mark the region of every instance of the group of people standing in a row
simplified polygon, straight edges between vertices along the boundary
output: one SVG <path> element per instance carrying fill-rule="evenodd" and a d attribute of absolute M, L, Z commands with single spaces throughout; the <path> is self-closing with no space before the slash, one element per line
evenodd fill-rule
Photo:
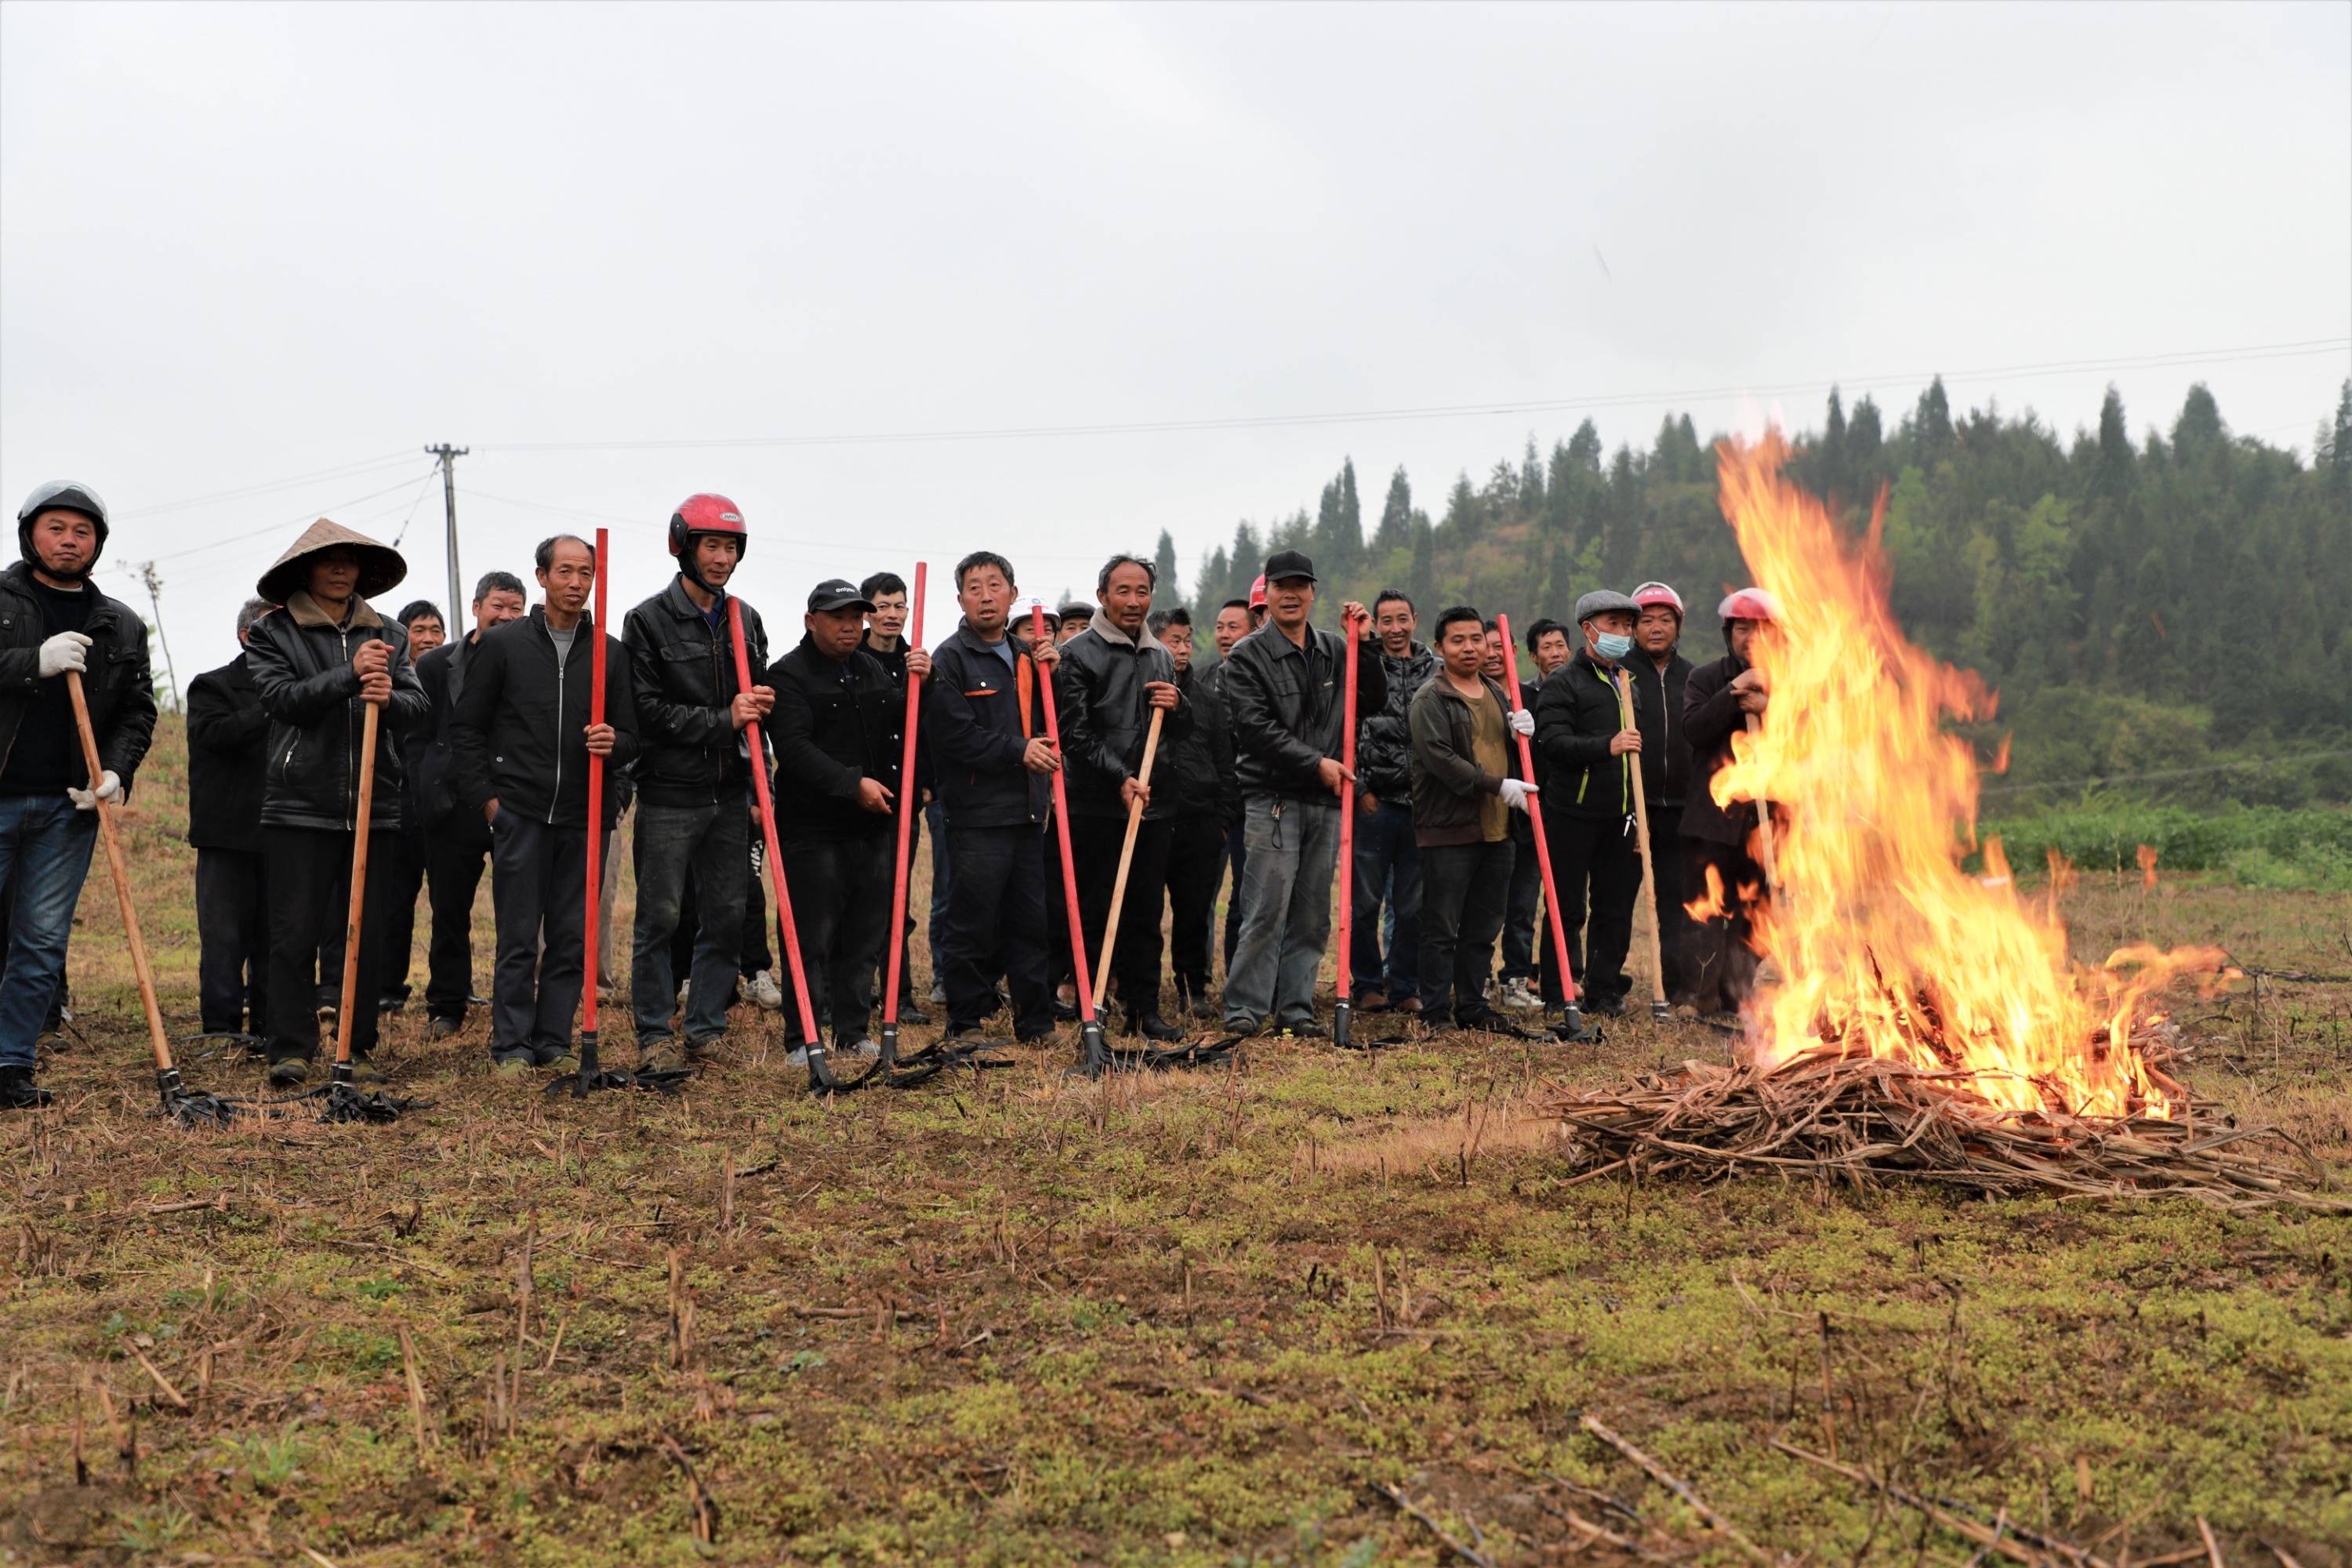
<path fill-rule="evenodd" d="M 731 501 L 691 496 L 668 521 L 677 574 L 607 635 L 590 613 L 595 548 L 568 534 L 537 547 L 538 605 L 511 573 L 482 577 L 461 639 L 422 601 L 387 619 L 370 604 L 406 573 L 393 549 L 322 519 L 271 565 L 237 616 L 238 658 L 191 683 L 187 714 L 205 1029 L 257 1036 L 275 1085 L 304 1082 L 349 964 L 354 1078 L 371 1083 L 379 1012 L 404 1005 L 415 898 L 430 887 L 426 1013 L 436 1038 L 487 1005 L 494 1068 L 569 1070 L 583 986 L 590 758 L 605 764 L 600 836 L 633 808 L 635 911 L 627 991 L 643 1068 L 686 1070 L 721 1037 L 740 996 L 780 1010 L 797 1058 L 800 1011 L 768 949 L 753 768 L 767 768 L 811 1013 L 836 1051 L 864 1054 L 893 940 L 894 819 L 910 789 L 931 832 L 931 993 L 951 1038 L 971 1039 L 1008 1006 L 1017 1038 L 1039 1041 L 1076 1007 L 1053 782 L 1060 773 L 1083 951 L 1100 952 L 1131 811 L 1139 816 L 1101 1016 L 1147 1039 L 1181 1037 L 1168 1011 L 1220 1020 L 1226 1033 L 1317 1036 L 1314 986 L 1328 938 L 1341 801 L 1356 797 L 1353 984 L 1359 1007 L 1390 1005 L 1433 1028 L 1478 1026 L 1564 996 L 1549 945 L 1539 942 L 1527 812 L 1543 810 L 1570 955 L 1587 1012 L 1622 1011 L 1636 892 L 1631 768 L 1642 767 L 1657 858 L 1667 987 L 1701 1013 L 1736 1007 L 1751 973 L 1742 903 L 1763 881 L 1746 850 L 1755 808 L 1715 804 L 1704 783 L 1765 694 L 1746 654 L 1770 602 L 1751 589 L 1725 601 L 1726 658 L 1695 671 L 1677 653 L 1683 605 L 1664 584 L 1583 596 L 1571 626 L 1543 619 L 1528 628 L 1538 679 L 1508 693 L 1499 628 L 1471 607 L 1443 609 L 1423 644 L 1418 607 L 1394 591 L 1342 610 L 1354 649 L 1358 749 L 1347 768 L 1344 636 L 1309 625 L 1318 584 L 1306 554 L 1277 551 L 1250 597 L 1221 607 L 1201 667 L 1187 611 L 1152 608 L 1152 564 L 1118 554 L 1100 569 L 1094 605 L 1024 602 L 1010 561 L 977 551 L 954 567 L 960 624 L 927 651 L 906 640 L 907 585 L 893 573 L 824 583 L 809 595 L 797 646 L 773 658 L 761 616 L 728 591 L 749 536 Z M 95 804 L 127 793 L 156 719 L 142 622 L 89 582 L 108 533 L 104 505 L 87 485 L 51 484 L 19 511 L 20 563 L 0 574 L 0 900 L 9 929 L 0 983 L 0 1105 L 36 1105 L 35 1043 L 62 988 L 66 939 L 92 848 Z M 368 709 L 377 716 L 362 940 L 342 952 Z M 490 997 L 472 995 L 471 910 L 487 861 L 498 930 Z M 90 780 L 59 675 L 80 672 L 101 766 Z M 1223 988 L 1212 987 L 1213 910 L 1230 865 Z M 922 685 L 915 777 L 902 778 L 908 682 Z M 1686 919 L 1713 868 L 1722 913 Z M 900 1021 L 926 1024 L 911 980 L 901 980 Z M 1631 674 L 1634 725 L 1622 722 L 1614 679 Z M 601 722 L 589 710 L 598 650 L 606 681 Z M 1532 737 L 1536 779 L 1523 778 L 1515 737 Z M 616 979 L 609 941 L 593 966 L 608 990 Z M 1164 909 L 1173 990 L 1162 986 Z"/>

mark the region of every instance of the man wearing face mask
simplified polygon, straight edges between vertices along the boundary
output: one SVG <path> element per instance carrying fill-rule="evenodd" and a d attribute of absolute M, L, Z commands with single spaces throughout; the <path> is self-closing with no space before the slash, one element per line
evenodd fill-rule
<path fill-rule="evenodd" d="M 1631 982 L 1624 970 L 1641 879 L 1639 852 L 1633 822 L 1633 767 L 1639 765 L 1643 741 L 1639 729 L 1623 728 L 1614 679 L 1621 663 L 1632 655 L 1638 606 L 1624 594 L 1597 589 L 1580 597 L 1574 615 L 1585 646 L 1545 680 L 1538 699 L 1536 732 L 1546 831 L 1569 955 L 1587 1016 L 1622 1015 Z M 1562 1006 L 1564 994 L 1551 945 L 1541 947 L 1543 999 L 1549 1008 Z"/>
<path fill-rule="evenodd" d="M 68 935 L 97 836 L 98 802 L 122 800 L 150 743 L 156 716 L 143 623 L 135 610 L 101 594 L 89 580 L 107 541 L 105 504 L 88 485 L 54 481 L 36 490 L 17 513 L 20 561 L 0 574 L 0 888 L 13 888 L 0 957 L 0 1110 L 40 1108 L 51 1098 L 35 1085 L 36 1043 L 63 979 Z M 79 671 L 98 741 L 101 776 L 89 779 L 65 677 Z"/>

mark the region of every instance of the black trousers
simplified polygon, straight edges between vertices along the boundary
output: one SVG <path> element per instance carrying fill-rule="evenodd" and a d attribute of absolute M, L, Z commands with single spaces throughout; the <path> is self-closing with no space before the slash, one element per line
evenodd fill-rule
<path fill-rule="evenodd" d="M 1630 945 L 1633 913 L 1640 889 L 1639 850 L 1631 817 L 1594 820 L 1548 814 L 1545 825 L 1566 945 L 1580 991 L 1580 1005 L 1620 1005 L 1631 986 L 1624 967 Z M 1553 948 L 1548 941 L 1540 946 L 1542 995 L 1548 1005 L 1559 1005 L 1563 995 Z"/>
<path fill-rule="evenodd" d="M 1423 1021 L 1432 1026 L 1473 1026 L 1485 1021 L 1490 1012 L 1483 994 L 1492 972 L 1495 942 L 1503 928 L 1517 848 L 1507 837 L 1493 843 L 1418 847 L 1418 867 L 1423 892 L 1419 925 L 1418 985 Z"/>
<path fill-rule="evenodd" d="M 1229 974 L 1245 917 L 1243 894 L 1245 878 L 1246 850 L 1243 825 L 1237 820 L 1226 825 L 1224 829 L 1225 847 L 1224 863 L 1231 872 L 1230 893 L 1223 931 L 1223 955 Z"/>
<path fill-rule="evenodd" d="M 268 972 L 268 1054 L 272 1060 L 316 1055 L 320 1041 L 315 1008 L 320 959 L 326 931 L 341 932 L 348 918 L 353 833 L 265 826 L 263 830 L 270 937 Z M 344 954 L 356 984 L 351 1037 L 355 1056 L 372 1052 L 377 1037 L 377 1010 L 369 1001 L 379 994 L 380 953 L 389 910 L 385 879 L 370 876 L 365 891 L 359 952 Z M 375 830 L 370 837 L 370 862 L 391 853 L 397 831 Z"/>
<path fill-rule="evenodd" d="M 264 858 L 260 852 L 204 847 L 197 850 L 195 897 L 200 942 L 199 980 L 201 1028 L 207 1033 L 244 1033 L 265 1034 L 268 1028 L 268 931 Z"/>
<path fill-rule="evenodd" d="M 1054 1026 L 1052 971 L 1048 968 L 1045 837 L 1035 826 L 961 828 L 950 826 L 944 837 L 953 870 L 936 965 L 943 980 L 950 1028 L 973 1028 L 998 1008 L 995 981 L 1000 963 L 1014 1008 L 1016 1034 L 1024 1040 L 1050 1034 Z"/>
<path fill-rule="evenodd" d="M 1505 925 L 1501 943 L 1501 976 L 1504 981 L 1533 979 L 1538 973 L 1535 945 L 1545 937 L 1538 921 L 1542 873 L 1530 834 L 1523 837 L 1516 831 L 1519 819 L 1514 818 L 1515 855 L 1509 888 L 1507 895 Z"/>
<path fill-rule="evenodd" d="M 491 1052 L 494 1057 L 528 1052 L 541 1064 L 571 1050 L 585 974 L 586 829 L 555 826 L 503 810 L 493 826 L 493 892 L 497 935 L 493 978 Z"/>
<path fill-rule="evenodd" d="M 874 1003 L 874 973 L 888 931 L 895 840 L 887 835 L 868 835 L 852 840 L 796 837 L 782 849 L 785 875 L 813 1015 L 818 1030 L 830 1032 L 835 1047 L 845 1047 L 870 1037 Z M 804 1041 L 789 964 L 782 976 L 785 1041 L 794 1047 Z"/>
<path fill-rule="evenodd" d="M 1171 923 L 1171 967 L 1189 995 L 1198 996 L 1209 989 L 1216 896 L 1224 868 L 1225 833 L 1222 821 L 1213 816 L 1183 816 L 1173 819 L 1164 882 Z M 1156 924 L 1159 899 L 1150 899 L 1152 917 Z"/>
<path fill-rule="evenodd" d="M 1065 881 L 1059 835 L 1049 820 L 1043 834 L 1042 851 L 1044 856 L 1046 933 L 1046 963 L 1049 990 L 1075 983 L 1068 912 L 1067 886 Z M 1077 830 L 1074 823 L 1072 831 L 1074 851 Z"/>
<path fill-rule="evenodd" d="M 1741 847 L 1685 837 L 1679 842 L 1683 898 L 1695 902 L 1708 898 L 1707 870 L 1714 868 L 1721 889 L 1720 901 L 1727 912 L 1706 921 L 1687 922 L 1681 972 L 1684 985 L 1678 998 L 1704 1014 L 1738 1011 L 1753 990 L 1759 961 L 1753 948 L 1749 904 L 1768 896 L 1764 869 Z"/>
<path fill-rule="evenodd" d="M 902 1016 L 917 1001 L 910 942 L 917 924 L 911 888 L 912 872 L 920 851 L 925 811 L 915 810 L 909 822 L 908 867 L 910 886 L 901 931 L 897 938 L 900 950 L 899 998 Z M 896 871 L 895 820 L 885 841 L 887 847 L 884 866 L 883 897 L 890 899 L 893 886 L 887 879 Z M 882 994 L 881 987 L 887 984 L 889 950 L 886 942 L 873 984 L 877 999 Z"/>
<path fill-rule="evenodd" d="M 461 807 L 429 824 L 425 843 L 431 921 L 426 993 L 427 1013 L 436 1019 L 463 1020 L 472 994 L 471 936 L 474 905 L 491 845 L 489 829 L 478 812 Z"/>
<path fill-rule="evenodd" d="M 1685 953 L 1691 942 L 1691 922 L 1684 904 L 1682 865 L 1681 807 L 1653 805 L 1648 813 L 1663 986 L 1667 998 L 1678 1004 L 1685 1000 Z"/>
<path fill-rule="evenodd" d="M 1109 971 L 1125 1010 L 1135 1015 L 1156 1014 L 1160 1009 L 1161 948 L 1160 897 L 1167 881 L 1173 835 L 1172 821 L 1147 817 L 1139 824 Z M 1124 817 L 1073 816 L 1070 823 L 1087 960 L 1090 974 L 1099 970 L 1101 948 L 1126 828 Z M 1111 1016 L 1108 1000 L 1097 996 L 1098 1016 Z"/>
<path fill-rule="evenodd" d="M 387 915 L 379 975 L 380 997 L 398 1000 L 404 1006 L 411 994 L 408 974 L 411 964 L 417 901 L 425 884 L 427 866 L 424 834 L 404 829 L 396 837 L 396 847 L 384 867 L 377 868 L 371 856 L 370 880 L 381 873 L 386 879 Z"/>

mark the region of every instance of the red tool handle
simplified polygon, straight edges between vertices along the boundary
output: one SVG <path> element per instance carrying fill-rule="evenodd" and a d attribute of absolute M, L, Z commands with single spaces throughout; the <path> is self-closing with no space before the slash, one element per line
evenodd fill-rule
<path fill-rule="evenodd" d="M 1533 804 L 1528 815 L 1545 895 L 1547 917 L 1566 1003 L 1573 1007 L 1579 994 L 1573 977 L 1559 913 L 1560 907 L 1549 853 L 1539 795 Z M 1507 670 L 1507 698 L 1514 715 L 1522 709 L 1514 644 L 1507 614 L 1496 614 L 1496 630 L 1502 641 Z M 1525 779 L 1531 784 L 1535 779 L 1531 742 L 1527 736 L 1514 733 Z"/>
<path fill-rule="evenodd" d="M 588 764 L 586 870 L 583 970 L 588 978 L 583 994 L 583 1028 L 592 1033 L 598 1029 L 598 990 L 604 979 L 599 963 L 599 946 L 602 880 L 602 823 L 605 758 L 591 752 Z M 604 723 L 606 700 L 605 619 L 607 605 L 605 573 L 608 531 L 601 527 L 596 531 L 592 626 L 591 708 L 591 727 Z"/>
<path fill-rule="evenodd" d="M 883 1016 L 884 1023 L 896 1026 L 905 956 L 905 921 L 908 905 L 910 840 L 913 815 L 919 808 L 915 780 L 922 684 L 910 673 L 908 681 L 898 813 L 892 909 Z M 908 651 L 919 650 L 928 564 L 919 561 L 915 568 L 910 622 L 905 637 Z"/>
<path fill-rule="evenodd" d="M 1351 955 L 1354 820 L 1357 794 L 1354 779 L 1357 742 L 1357 698 L 1359 647 L 1358 629 L 1343 611 L 1342 630 L 1344 643 L 1342 767 L 1346 774 L 1339 787 L 1341 812 L 1339 841 L 1338 935 L 1335 983 L 1335 996 L 1342 1001 L 1351 998 Z"/>
<path fill-rule="evenodd" d="M 811 1003 L 782 857 L 760 728 L 755 720 L 743 727 L 764 838 L 767 870 L 776 898 L 781 932 L 805 1045 L 821 1047 Z M 730 595 L 727 600 L 732 655 L 740 692 L 748 692 L 752 684 L 742 626 L 740 600 Z"/>
<path fill-rule="evenodd" d="M 1070 836 L 1065 779 L 1059 768 L 1050 777 L 1075 975 L 1082 1024 L 1097 1023 L 1096 999 L 1087 958 Z M 1061 754 L 1052 672 L 1040 665 L 1037 677 L 1047 735 L 1057 757 Z M 1032 648 L 1044 646 L 1045 631 L 1042 605 L 1032 604 Z"/>

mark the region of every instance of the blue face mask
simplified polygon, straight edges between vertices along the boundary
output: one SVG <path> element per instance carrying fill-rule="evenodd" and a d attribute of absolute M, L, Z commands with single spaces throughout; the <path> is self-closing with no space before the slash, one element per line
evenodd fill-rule
<path fill-rule="evenodd" d="M 1629 635 L 1613 633 L 1600 633 L 1595 639 L 1595 651 L 1601 658 L 1612 662 L 1622 660 L 1629 654 L 1633 647 L 1633 639 Z"/>

